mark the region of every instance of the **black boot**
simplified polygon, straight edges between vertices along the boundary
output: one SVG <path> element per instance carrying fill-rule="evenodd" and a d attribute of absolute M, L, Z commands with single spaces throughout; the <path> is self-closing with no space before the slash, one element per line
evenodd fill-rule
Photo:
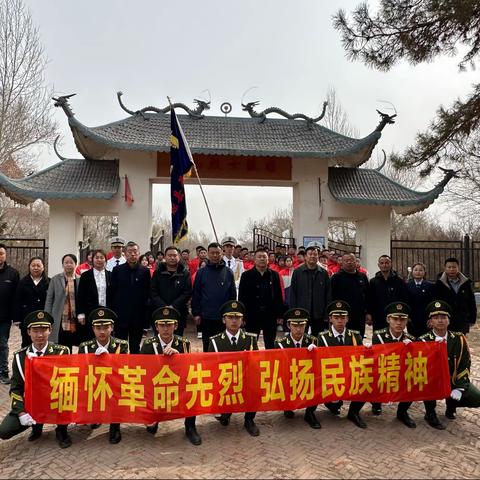
<path fill-rule="evenodd" d="M 109 443 L 114 444 L 118 444 L 121 440 L 122 436 L 121 438 L 120 424 L 116 423 L 114 424 L 110 424 L 109 433 Z"/>
<path fill-rule="evenodd" d="M 416 424 L 410 416 L 406 410 L 398 410 L 397 413 L 397 419 L 399 420 L 405 425 L 409 428 L 416 428 Z"/>
<path fill-rule="evenodd" d="M 222 426 L 228 426 L 230 422 L 230 420 L 231 414 L 227 413 L 223 413 L 219 416 L 214 418 L 216 418 L 219 421 Z"/>
<path fill-rule="evenodd" d="M 155 424 L 147 426 L 146 428 L 147 432 L 153 435 L 155 435 L 157 433 L 158 429 L 158 422 L 155 423 Z"/>
<path fill-rule="evenodd" d="M 424 417 L 428 424 L 433 428 L 440 430 L 445 430 L 446 427 L 440 422 L 437 416 L 435 411 L 431 412 L 427 412 Z"/>
<path fill-rule="evenodd" d="M 332 414 L 337 416 L 338 415 L 340 414 L 340 410 L 343 404 L 343 401 L 340 401 L 336 402 L 329 402 L 325 403 L 325 407 L 327 407 Z"/>
<path fill-rule="evenodd" d="M 293 419 L 295 414 L 294 415 L 294 411 L 288 410 L 289 411 L 284 411 L 284 417 L 288 419 Z"/>
<path fill-rule="evenodd" d="M 320 429 L 321 425 L 313 411 L 307 409 L 305 413 L 304 420 L 309 424 L 311 428 L 316 429 Z"/>
<path fill-rule="evenodd" d="M 192 444 L 196 446 L 201 445 L 202 441 L 202 440 L 196 429 L 196 425 L 185 425 L 185 432 L 188 439 Z"/>
<path fill-rule="evenodd" d="M 33 424 L 31 428 L 31 432 L 29 436 L 28 437 L 28 441 L 34 441 L 41 437 L 42 436 L 43 428 L 43 424 Z"/>
<path fill-rule="evenodd" d="M 72 444 L 72 442 L 67 430 L 67 426 L 65 425 L 58 425 L 55 430 L 56 434 L 56 438 L 59 445 L 62 449 L 70 447 Z"/>
<path fill-rule="evenodd" d="M 244 426 L 248 433 L 252 436 L 258 436 L 259 434 L 259 430 L 254 421 L 254 419 L 250 418 L 246 418 L 244 422 Z"/>

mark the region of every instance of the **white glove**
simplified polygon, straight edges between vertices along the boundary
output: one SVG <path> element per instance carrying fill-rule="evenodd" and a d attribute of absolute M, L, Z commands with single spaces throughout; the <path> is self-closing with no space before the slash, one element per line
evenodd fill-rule
<path fill-rule="evenodd" d="M 18 417 L 20 422 L 22 426 L 26 426 L 27 427 L 36 424 L 36 421 L 32 418 L 30 414 L 26 413 Z"/>
<path fill-rule="evenodd" d="M 453 400 L 457 401 L 461 401 L 460 400 L 462 396 L 462 390 L 458 389 L 453 389 L 451 392 L 450 396 Z"/>
<path fill-rule="evenodd" d="M 366 342 L 365 344 L 364 342 L 364 347 L 369 348 L 373 347 L 372 346 L 372 344 L 368 342 Z"/>
<path fill-rule="evenodd" d="M 311 352 L 313 350 L 316 348 L 317 348 L 315 344 L 311 343 L 313 344 L 310 344 L 307 348 L 307 350 Z"/>
<path fill-rule="evenodd" d="M 411 341 L 413 340 L 411 340 L 407 338 L 406 337 L 403 341 L 404 344 L 407 345 L 413 342 Z"/>
<path fill-rule="evenodd" d="M 109 353 L 108 349 L 102 346 L 100 346 L 96 349 L 95 354 L 96 355 L 101 355 L 107 353 L 107 354 Z"/>
<path fill-rule="evenodd" d="M 440 337 L 436 337 L 435 340 L 435 342 L 441 342 L 439 343 L 445 342 L 445 339 Z"/>
<path fill-rule="evenodd" d="M 27 357 L 30 359 L 37 357 L 37 355 L 33 352 L 27 352 Z"/>

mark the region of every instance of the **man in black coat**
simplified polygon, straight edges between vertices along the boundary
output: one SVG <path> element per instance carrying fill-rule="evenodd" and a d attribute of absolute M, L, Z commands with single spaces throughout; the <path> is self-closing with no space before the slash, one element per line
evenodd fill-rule
<path fill-rule="evenodd" d="M 245 307 L 244 319 L 247 332 L 259 334 L 262 329 L 263 331 L 264 344 L 266 349 L 271 349 L 275 348 L 275 342 L 277 325 L 283 323 L 283 314 L 285 310 L 279 274 L 268 267 L 268 253 L 263 249 L 257 249 L 254 258 L 255 264 L 254 268 L 244 272 L 240 278 L 239 291 L 239 301 L 243 303 Z"/>
<path fill-rule="evenodd" d="M 213 241 L 207 248 L 208 262 L 206 266 L 197 272 L 193 288 L 192 303 L 191 302 L 192 314 L 197 325 L 201 325 L 202 333 L 203 351 L 207 353 L 210 337 L 219 333 L 224 330 L 224 325 L 222 321 L 221 308 L 224 303 L 230 300 L 235 300 L 237 295 L 233 273 L 226 265 L 222 258 L 222 250 L 220 245 Z"/>
<path fill-rule="evenodd" d="M 8 344 L 14 311 L 14 302 L 16 289 L 19 282 L 19 274 L 17 270 L 7 264 L 6 246 L 0 243 L 0 383 L 5 384 L 10 384 L 8 362 L 9 351 Z"/>
<path fill-rule="evenodd" d="M 417 262 L 412 267 L 412 277 L 407 284 L 407 289 L 409 298 L 410 316 L 410 321 L 407 325 L 408 332 L 412 335 L 417 338 L 431 330 L 427 325 L 428 319 L 426 311 L 426 307 L 436 298 L 435 288 L 435 284 L 425 279 L 426 271 L 426 267 L 422 262 Z"/>
<path fill-rule="evenodd" d="M 144 321 L 150 289 L 150 273 L 148 268 L 139 264 L 139 246 L 134 242 L 127 242 L 126 253 L 127 262 L 114 268 L 112 272 L 110 288 L 107 297 L 107 306 L 115 312 L 118 316 L 118 324 L 116 321 L 114 332 L 115 336 L 121 339 L 129 341 L 129 351 L 133 354 L 139 353 Z"/>
<path fill-rule="evenodd" d="M 83 327 L 79 329 L 78 335 L 80 343 L 91 339 L 93 335 L 92 325 L 89 321 L 90 314 L 96 309 L 100 307 L 106 307 L 108 303 L 108 296 L 110 292 L 111 277 L 112 273 L 106 269 L 106 253 L 100 249 L 92 252 L 92 256 L 93 268 L 82 273 L 79 282 L 77 293 L 77 309 L 79 322 Z"/>
<path fill-rule="evenodd" d="M 394 302 L 403 302 L 408 304 L 408 294 L 405 282 L 392 269 L 392 263 L 390 255 L 383 255 L 379 257 L 378 264 L 379 270 L 369 282 L 367 306 L 367 323 L 373 324 L 373 330 L 379 330 L 387 327 L 386 316 L 385 310 L 386 306 Z"/>
<path fill-rule="evenodd" d="M 168 246 L 165 251 L 165 262 L 160 263 L 151 280 L 150 292 L 151 306 L 155 310 L 161 307 L 170 306 L 174 308 L 181 314 L 175 331 L 175 335 L 182 336 L 186 325 L 186 321 L 188 313 L 188 303 L 192 294 L 192 286 L 190 272 L 180 260 L 180 252 L 176 246 Z"/>
<path fill-rule="evenodd" d="M 354 253 L 345 253 L 342 258 L 342 268 L 331 277 L 332 298 L 340 298 L 347 302 L 350 306 L 349 327 L 353 330 L 358 330 L 363 338 L 365 331 L 365 326 L 367 310 L 368 279 L 366 275 L 358 271 L 356 267 L 356 258 Z"/>
<path fill-rule="evenodd" d="M 471 325 L 475 324 L 477 313 L 476 303 L 471 280 L 459 271 L 459 261 L 455 258 L 448 258 L 445 262 L 445 270 L 436 283 L 436 299 L 445 301 L 451 307 L 450 330 L 464 333 L 468 333 Z"/>
<path fill-rule="evenodd" d="M 294 270 L 291 281 L 290 294 L 290 308 L 304 308 L 310 313 L 309 325 L 312 336 L 317 336 L 319 332 L 328 327 L 326 309 L 331 300 L 331 288 L 330 279 L 326 271 L 318 263 L 319 257 L 317 247 L 311 246 L 306 248 L 305 263 Z"/>

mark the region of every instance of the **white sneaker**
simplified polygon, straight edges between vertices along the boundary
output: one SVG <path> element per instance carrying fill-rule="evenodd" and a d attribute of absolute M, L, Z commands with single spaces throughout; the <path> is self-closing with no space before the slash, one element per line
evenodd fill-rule
<path fill-rule="evenodd" d="M 202 332 L 197 332 L 197 339 L 202 339 Z"/>

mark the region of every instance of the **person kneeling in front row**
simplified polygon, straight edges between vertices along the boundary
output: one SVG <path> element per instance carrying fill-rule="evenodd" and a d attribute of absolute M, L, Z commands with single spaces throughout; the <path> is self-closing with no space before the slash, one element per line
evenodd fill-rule
<path fill-rule="evenodd" d="M 114 326 L 117 316 L 113 311 L 107 308 L 101 307 L 91 311 L 88 320 L 88 325 L 92 325 L 92 327 L 95 338 L 91 340 L 84 342 L 79 345 L 79 353 L 84 354 L 92 353 L 97 355 L 110 354 L 129 354 L 128 341 L 115 338 L 111 335 L 113 331 Z M 109 429 L 109 443 L 116 444 L 121 441 L 120 423 L 111 423 Z M 100 424 L 93 424 L 91 429 L 97 428 Z"/>
<path fill-rule="evenodd" d="M 158 335 L 146 339 L 143 344 L 140 351 L 141 354 L 171 355 L 178 354 L 187 354 L 191 352 L 190 342 L 187 338 L 174 335 L 174 331 L 177 329 L 180 318 L 180 313 L 174 307 L 161 307 L 153 312 L 152 318 Z M 196 429 L 196 416 L 185 418 L 185 433 L 189 441 L 194 445 L 200 445 L 202 440 Z M 147 431 L 153 435 L 155 435 L 158 429 L 158 422 L 155 422 L 147 426 Z"/>
<path fill-rule="evenodd" d="M 46 311 L 38 310 L 27 315 L 24 320 L 24 324 L 32 344 L 14 353 L 13 358 L 11 386 L 10 385 L 11 412 L 5 417 L 0 425 L 0 438 L 6 440 L 22 432 L 31 426 L 33 428 L 27 440 L 34 441 L 41 437 L 44 426 L 36 422 L 24 409 L 25 371 L 25 362 L 27 358 L 41 357 L 45 355 L 61 355 L 70 353 L 68 347 L 48 342 L 54 320 L 52 316 Z M 67 425 L 56 425 L 56 438 L 61 449 L 71 447 L 72 442 L 67 430 Z"/>
<path fill-rule="evenodd" d="M 317 338 L 307 334 L 305 332 L 309 317 L 309 313 L 306 309 L 298 308 L 292 308 L 284 314 L 290 332 L 284 338 L 275 341 L 275 348 L 279 348 L 283 349 L 288 348 L 307 348 L 311 345 L 317 345 Z M 305 411 L 304 420 L 314 429 L 320 429 L 321 425 L 316 416 L 315 411 L 318 405 L 313 405 L 306 408 Z M 284 412 L 284 416 L 289 419 L 294 418 L 294 412 L 289 410 Z"/>
<path fill-rule="evenodd" d="M 220 312 L 222 316 L 222 320 L 226 327 L 225 331 L 213 336 L 209 338 L 208 352 L 224 352 L 235 351 L 258 350 L 257 339 L 256 334 L 248 333 L 241 329 L 245 308 L 241 302 L 237 301 L 229 301 L 222 305 Z M 251 436 L 259 436 L 259 430 L 254 421 L 256 412 L 246 412 L 244 418 L 244 427 Z M 228 426 L 230 421 L 231 413 L 223 413 L 218 417 L 214 417 L 224 426 Z"/>

